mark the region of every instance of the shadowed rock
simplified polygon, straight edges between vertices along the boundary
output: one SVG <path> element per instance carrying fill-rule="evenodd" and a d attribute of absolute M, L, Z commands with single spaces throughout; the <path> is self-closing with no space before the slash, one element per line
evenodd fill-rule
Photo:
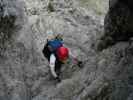
<path fill-rule="evenodd" d="M 19 35 L 17 34 L 16 34 L 22 27 L 24 23 L 24 2 L 21 2 L 17 0 L 11 0 L 13 1 L 7 0 L 0 0 L 0 55 L 3 55 L 4 51 L 5 51 L 6 47 L 9 43 L 7 42 L 11 41 L 10 42 L 14 39 L 13 38 L 12 39 L 13 35 Z"/>
<path fill-rule="evenodd" d="M 115 44 L 120 41 L 126 41 L 130 40 L 131 37 L 133 37 L 133 18 L 132 20 L 133 16 L 133 2 L 130 0 L 110 0 L 109 6 L 109 10 L 105 18 L 104 23 L 104 30 L 105 28 L 104 34 L 99 41 L 98 48 L 100 50 L 102 50 L 110 46 Z"/>

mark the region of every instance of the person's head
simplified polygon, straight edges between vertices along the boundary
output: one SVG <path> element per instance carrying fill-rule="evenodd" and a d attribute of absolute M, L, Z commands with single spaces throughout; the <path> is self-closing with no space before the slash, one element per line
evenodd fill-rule
<path fill-rule="evenodd" d="M 57 55 L 60 61 L 64 63 L 67 61 L 69 55 L 69 51 L 68 48 L 61 46 L 63 47 L 58 48 L 57 51 Z"/>
<path fill-rule="evenodd" d="M 49 31 L 48 29 L 46 33 L 49 34 L 54 34 L 53 30 L 51 28 Z"/>

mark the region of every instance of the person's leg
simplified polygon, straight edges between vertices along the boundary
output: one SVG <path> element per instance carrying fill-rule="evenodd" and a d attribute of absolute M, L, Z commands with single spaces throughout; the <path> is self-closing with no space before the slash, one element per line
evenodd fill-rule
<path fill-rule="evenodd" d="M 55 66 L 55 71 L 58 76 L 60 76 L 61 72 L 61 69 L 62 63 L 58 61 L 56 61 Z"/>
<path fill-rule="evenodd" d="M 61 76 L 60 78 L 61 73 L 61 69 L 62 63 L 58 61 L 56 61 L 55 66 L 55 71 L 58 76 L 56 79 L 58 82 L 61 82 Z"/>

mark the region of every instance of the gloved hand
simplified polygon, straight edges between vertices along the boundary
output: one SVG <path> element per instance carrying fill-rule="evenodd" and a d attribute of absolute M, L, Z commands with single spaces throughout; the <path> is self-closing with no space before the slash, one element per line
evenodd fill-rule
<path fill-rule="evenodd" d="M 79 60 L 76 58 L 74 58 L 74 62 L 72 63 L 77 64 L 81 69 L 83 66 L 83 62 Z"/>
<path fill-rule="evenodd" d="M 61 79 L 58 77 L 56 77 L 55 80 L 58 80 L 56 81 L 61 82 Z"/>
<path fill-rule="evenodd" d="M 78 64 L 77 64 L 81 69 L 83 66 L 83 62 L 82 61 L 78 61 Z"/>

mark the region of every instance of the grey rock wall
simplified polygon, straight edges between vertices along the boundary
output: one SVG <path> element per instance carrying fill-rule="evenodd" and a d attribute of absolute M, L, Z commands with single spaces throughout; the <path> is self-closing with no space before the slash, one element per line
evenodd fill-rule
<path fill-rule="evenodd" d="M 107 43 L 107 47 L 108 46 L 113 43 L 107 40 L 115 41 L 111 47 L 106 49 L 101 52 L 97 52 L 92 48 L 95 43 L 96 39 L 103 34 L 103 16 L 100 16 L 95 13 L 80 6 L 76 0 L 24 0 L 25 5 L 19 6 L 23 4 L 19 0 L 9 1 L 1 1 L 3 2 L 10 2 L 11 7 L 15 10 L 14 16 L 16 16 L 11 26 L 20 26 L 19 28 L 15 28 L 9 27 L 12 31 L 12 33 L 9 44 L 6 44 L 6 50 L 4 54 L 0 59 L 0 89 L 0 99 L 3 100 L 132 100 L 132 61 L 133 63 L 132 43 L 124 42 L 119 42 L 125 40 L 126 42 L 126 37 L 129 38 L 131 36 L 125 35 L 124 31 L 132 30 L 132 26 L 128 28 L 126 21 L 130 22 L 131 14 L 130 8 L 126 6 L 123 6 L 125 1 L 122 2 L 117 5 L 118 1 L 110 1 L 109 15 L 106 16 L 105 21 L 105 35 L 103 39 L 103 43 Z M 72 63 L 71 62 L 63 66 L 61 75 L 62 81 L 59 83 L 54 80 L 50 74 L 47 60 L 43 56 L 41 51 L 46 42 L 47 36 L 46 31 L 52 29 L 56 33 L 63 33 L 64 37 L 64 44 L 72 50 L 73 54 L 83 61 L 84 65 L 82 69 Z M 115 32 L 119 32 L 118 29 L 122 29 L 119 34 L 114 34 Z M 120 18 L 119 18 L 118 13 L 114 12 L 115 10 L 119 12 Z M 114 29 L 115 24 L 119 28 Z M 26 14 L 24 18 L 22 17 L 25 12 Z M 122 16 L 128 18 L 124 20 Z M 123 10 L 127 12 L 123 14 Z M 121 39 L 119 41 L 118 35 Z M 10 22 L 11 18 L 7 21 Z M 112 33 L 111 37 L 109 33 Z M 124 25 L 126 26 L 122 26 L 121 23 Z M 118 18 L 118 22 L 116 22 Z M 51 9 L 50 4 L 52 7 Z"/>
<path fill-rule="evenodd" d="M 108 91 L 106 95 L 107 98 L 105 100 L 129 100 L 133 99 L 132 96 L 132 78 L 131 78 L 133 74 L 132 73 L 132 56 L 133 58 L 132 51 L 132 35 L 133 37 L 132 31 L 133 33 L 132 26 L 132 5 L 133 5 L 132 1 L 126 0 L 110 0 L 109 3 L 109 10 L 105 18 L 104 23 L 104 33 L 102 37 L 98 40 L 98 50 L 103 51 L 99 54 L 102 56 L 99 56 L 101 60 L 100 60 L 98 64 L 99 66 L 98 68 L 103 71 L 106 75 L 107 80 L 108 78 L 109 84 Z M 100 100 L 104 100 L 105 99 L 102 99 Z"/>
<path fill-rule="evenodd" d="M 25 84 L 23 81 L 23 73 L 21 67 L 22 67 L 21 64 L 20 64 L 23 58 L 24 57 L 22 53 L 24 50 L 24 45 L 21 43 L 15 43 L 16 37 L 19 36 L 19 32 L 22 28 L 26 19 L 24 12 L 24 2 L 17 0 L 0 0 L 0 81 L 1 79 L 0 85 L 1 89 L 0 90 L 0 99 L 3 100 L 27 100 L 27 92 Z"/>
<path fill-rule="evenodd" d="M 3 55 L 4 51 L 5 51 L 6 47 L 7 46 L 9 41 L 11 42 L 13 35 L 16 36 L 14 35 L 19 35 L 14 33 L 18 32 L 21 29 L 24 23 L 25 18 L 24 17 L 24 2 L 22 2 L 14 0 L 10 1 L 11 0 L 1 0 L 0 3 L 0 51 L 1 51 L 0 55 Z"/>
<path fill-rule="evenodd" d="M 132 19 L 133 16 L 132 11 L 132 5 L 133 5 L 132 1 L 126 0 L 128 1 L 124 0 L 110 0 L 109 7 L 110 5 L 108 13 L 106 15 L 104 22 L 104 30 L 105 28 L 104 34 L 99 41 L 98 49 L 101 50 L 106 48 L 111 45 L 113 45 L 120 41 L 126 41 L 130 40 L 133 35 L 132 34 L 133 30 L 132 29 L 133 20 Z"/>

